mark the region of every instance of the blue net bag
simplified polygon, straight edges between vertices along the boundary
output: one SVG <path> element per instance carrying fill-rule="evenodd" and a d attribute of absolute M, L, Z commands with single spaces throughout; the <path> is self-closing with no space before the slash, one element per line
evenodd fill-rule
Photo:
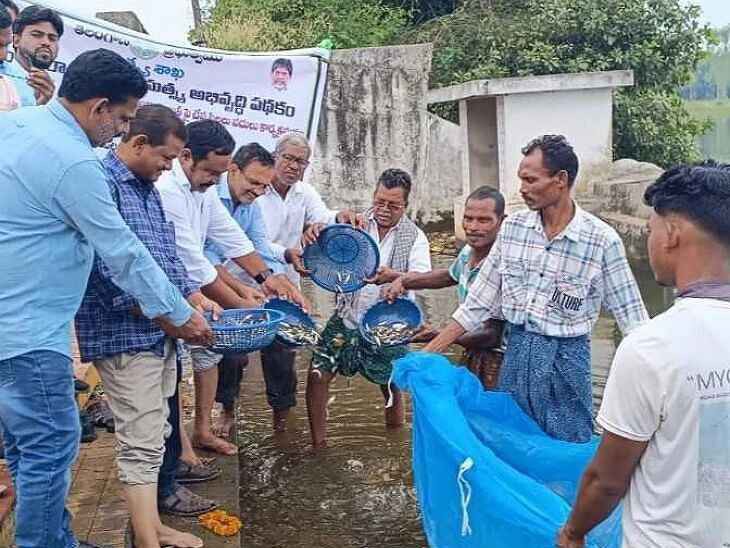
<path fill-rule="evenodd" d="M 401 389 L 411 393 L 413 402 L 413 465 L 415 486 L 421 510 L 424 529 L 430 546 L 441 548 L 554 548 L 558 531 L 566 521 L 577 493 L 581 477 L 597 448 L 598 438 L 584 444 L 560 441 L 549 437 L 525 414 L 507 393 L 485 392 L 477 378 L 465 368 L 453 366 L 444 356 L 413 352 L 395 363 L 393 382 Z M 620 508 L 618 509 L 589 535 L 586 546 L 593 548 L 621 548 Z"/>

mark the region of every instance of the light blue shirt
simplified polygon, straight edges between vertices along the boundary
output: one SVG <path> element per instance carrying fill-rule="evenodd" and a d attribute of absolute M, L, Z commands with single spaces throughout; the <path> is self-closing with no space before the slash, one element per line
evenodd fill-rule
<path fill-rule="evenodd" d="M 36 106 L 35 90 L 30 85 L 27 80 L 28 74 L 22 66 L 15 60 L 13 61 L 0 63 L 0 73 L 11 79 L 20 99 L 22 107 L 31 106 Z"/>
<path fill-rule="evenodd" d="M 147 318 L 165 315 L 177 326 L 184 324 L 192 314 L 191 308 L 122 219 L 110 194 L 103 166 L 97 158 L 85 133 L 68 110 L 54 99 L 46 106 L 18 110 L 0 115 L 0 142 L 4 144 L 0 160 L 0 309 L 0 361 L 37 350 L 48 350 L 70 355 L 71 323 L 84 294 L 96 251 L 111 271 L 114 284 L 135 297 Z"/>
<path fill-rule="evenodd" d="M 286 264 L 282 263 L 271 246 L 262 212 L 259 206 L 254 202 L 247 204 L 234 202 L 229 189 L 227 177 L 222 177 L 220 182 L 216 186 L 219 198 L 234 219 L 244 231 L 253 244 L 255 249 L 268 266 L 275 274 L 284 273 L 287 269 Z M 213 265 L 219 265 L 226 261 L 225 256 L 217 245 L 209 240 L 205 244 L 205 255 Z"/>

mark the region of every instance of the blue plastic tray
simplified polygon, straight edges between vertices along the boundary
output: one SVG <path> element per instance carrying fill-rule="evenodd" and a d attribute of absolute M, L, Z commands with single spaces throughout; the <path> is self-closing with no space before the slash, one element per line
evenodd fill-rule
<path fill-rule="evenodd" d="M 303 260 L 306 268 L 311 271 L 310 277 L 319 286 L 328 291 L 347 293 L 357 291 L 366 285 L 365 279 L 374 276 L 379 266 L 380 256 L 378 246 L 374 240 L 365 232 L 347 224 L 334 224 L 323 229 L 315 243 L 305 248 L 303 252 Z"/>
<path fill-rule="evenodd" d="M 413 328 L 418 328 L 422 325 L 423 316 L 422 311 L 415 302 L 405 298 L 398 298 L 392 304 L 385 300 L 378 302 L 368 309 L 360 321 L 359 330 L 362 337 L 369 342 L 375 344 L 369 332 L 369 328 L 373 327 L 380 324 L 404 323 Z"/>
<path fill-rule="evenodd" d="M 274 340 L 280 323 L 284 317 L 284 313 L 277 310 L 262 308 L 252 309 L 232 309 L 224 310 L 219 319 L 214 322 L 208 315 L 208 320 L 216 340 L 209 350 L 219 353 L 246 353 L 256 351 L 269 346 Z"/>

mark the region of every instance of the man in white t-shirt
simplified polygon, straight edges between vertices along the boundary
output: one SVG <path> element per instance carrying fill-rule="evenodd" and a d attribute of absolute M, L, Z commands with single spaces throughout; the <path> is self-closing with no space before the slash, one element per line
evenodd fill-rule
<path fill-rule="evenodd" d="M 677 300 L 672 308 L 631 333 L 617 350 L 598 419 L 605 432 L 600 447 L 584 475 L 574 510 L 558 538 L 558 546 L 567 548 L 584 547 L 587 533 L 610 514 L 623 497 L 623 548 L 722 548 L 730 546 L 730 336 L 730 166 L 708 163 L 697 166 L 681 166 L 665 172 L 645 193 L 645 202 L 654 209 L 649 222 L 648 248 L 651 266 L 659 284 L 678 288 Z"/>

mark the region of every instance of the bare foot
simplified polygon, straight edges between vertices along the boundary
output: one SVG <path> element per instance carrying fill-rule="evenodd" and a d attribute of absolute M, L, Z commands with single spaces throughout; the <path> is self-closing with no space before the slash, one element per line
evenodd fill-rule
<path fill-rule="evenodd" d="M 232 456 L 237 454 L 238 450 L 237 446 L 223 439 L 210 434 L 207 436 L 194 436 L 192 439 L 192 443 L 195 448 L 211 451 L 227 456 Z"/>
<path fill-rule="evenodd" d="M 202 539 L 191 534 L 179 531 L 171 528 L 163 524 L 158 530 L 158 540 L 161 547 L 188 548 L 202 548 L 204 545 Z"/>
<path fill-rule="evenodd" d="M 216 424 L 213 428 L 213 433 L 217 436 L 224 439 L 229 439 L 231 434 L 232 429 L 235 421 L 235 418 L 233 414 L 224 411 L 223 415 L 220 418 Z"/>
<path fill-rule="evenodd" d="M 289 409 L 284 409 L 280 410 L 274 410 L 273 415 L 273 428 L 275 432 L 285 432 L 287 427 L 287 421 L 289 413 Z"/>

